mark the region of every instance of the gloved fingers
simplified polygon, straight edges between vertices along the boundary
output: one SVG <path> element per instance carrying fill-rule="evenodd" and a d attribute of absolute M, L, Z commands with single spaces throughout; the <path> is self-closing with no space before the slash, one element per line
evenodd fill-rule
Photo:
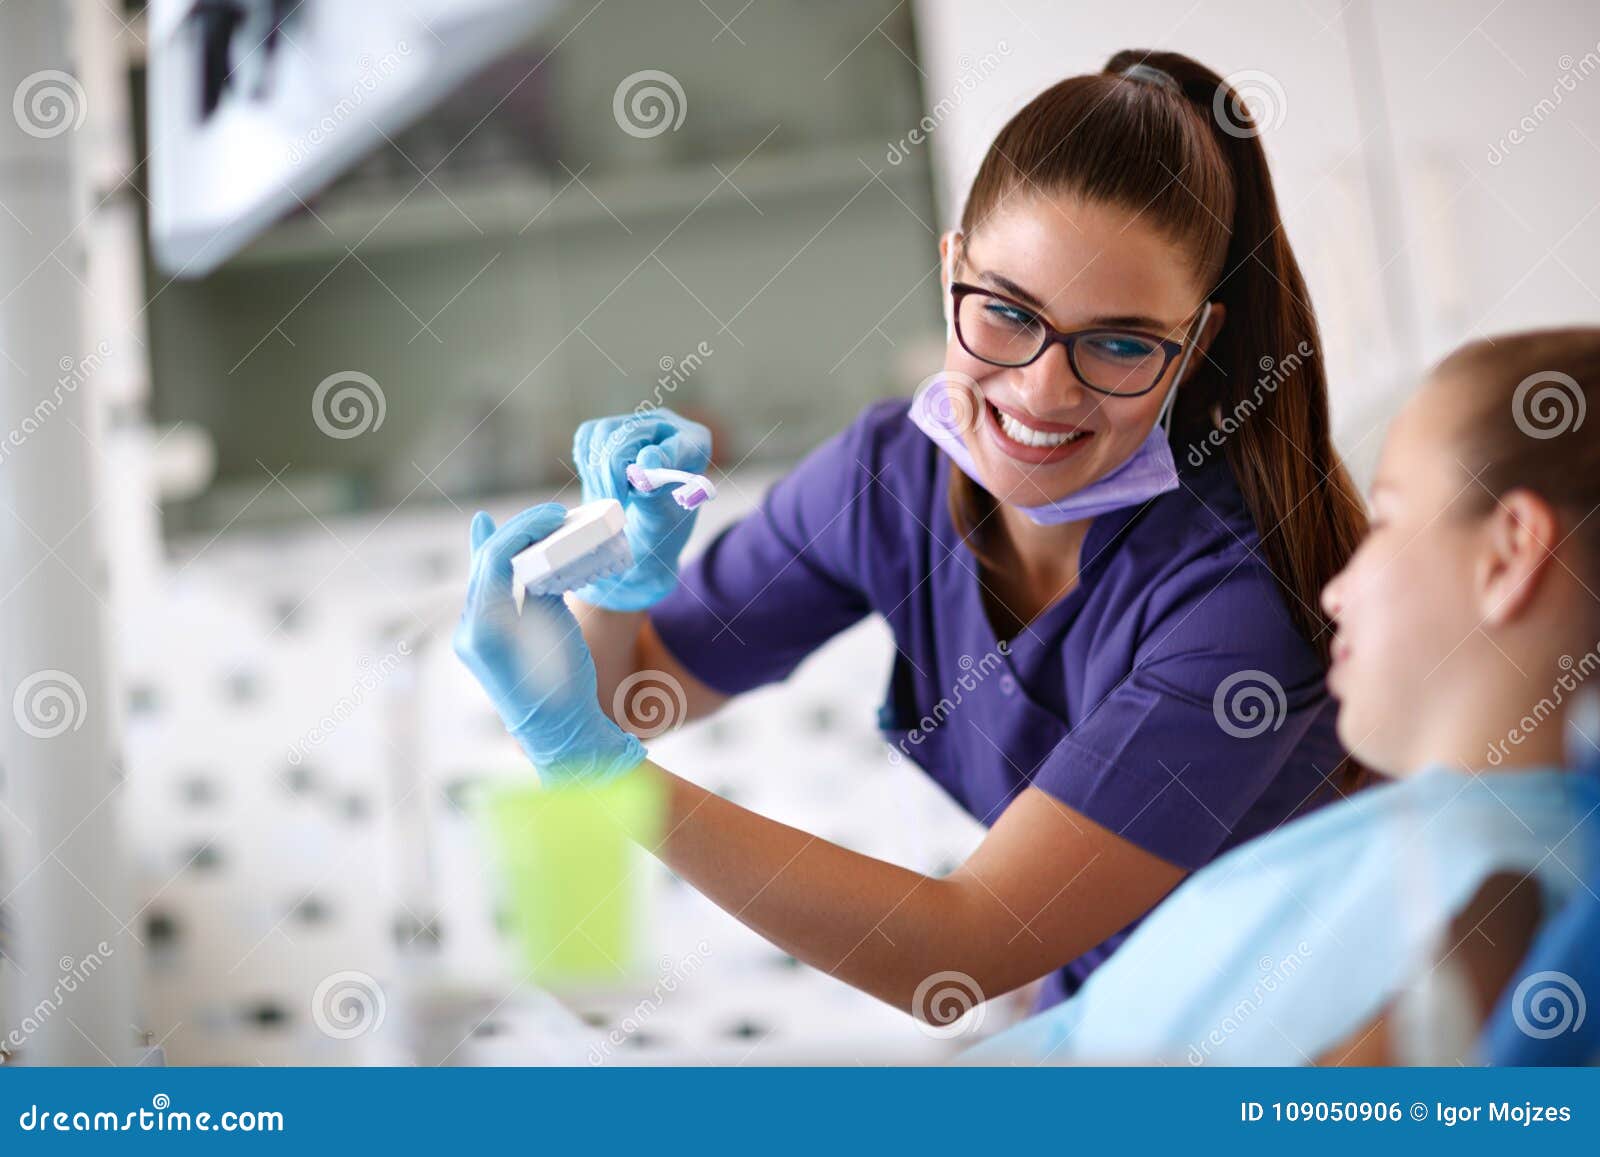
<path fill-rule="evenodd" d="M 473 537 L 477 542 L 464 608 L 453 639 L 454 650 L 483 681 L 499 678 L 494 669 L 515 658 L 523 658 L 524 643 L 537 646 L 546 631 L 545 621 L 572 617 L 559 596 L 554 596 L 554 605 L 543 605 L 549 600 L 533 599 L 526 601 L 520 615 L 511 594 L 514 555 L 551 533 L 564 519 L 564 509 L 557 503 L 547 503 L 524 510 L 495 530 L 490 516 L 481 512 L 473 519 Z"/>
<path fill-rule="evenodd" d="M 479 569 L 476 564 L 479 548 L 493 534 L 495 527 L 493 518 L 485 511 L 480 510 L 474 515 L 469 532 L 470 551 L 469 556 L 469 570 L 466 600 L 466 606 L 471 607 L 475 602 L 480 579 Z"/>
<path fill-rule="evenodd" d="M 495 532 L 495 524 L 493 518 L 485 511 L 478 511 L 474 516 L 470 529 L 470 544 L 471 552 L 475 554 L 482 545 Z"/>
<path fill-rule="evenodd" d="M 648 433 L 635 418 L 605 418 L 594 424 L 579 450 L 583 457 L 580 472 L 586 502 L 607 497 L 621 501 L 629 494 L 624 470 L 640 449 L 650 441 Z"/>
<path fill-rule="evenodd" d="M 648 469 L 656 469 L 670 467 L 672 463 L 672 459 L 660 444 L 651 444 L 642 448 L 634 460 L 642 467 Z"/>
<path fill-rule="evenodd" d="M 545 503 L 521 511 L 497 529 L 491 530 L 475 549 L 473 561 L 473 573 L 469 591 L 491 583 L 495 588 L 509 588 L 512 576 L 512 559 L 516 554 L 549 535 L 560 526 L 565 516 L 565 510 L 559 503 Z M 482 527 L 476 517 L 473 531 L 475 538 Z"/>
<path fill-rule="evenodd" d="M 679 418 L 677 426 L 656 444 L 656 449 L 666 460 L 660 464 L 695 473 L 701 473 L 709 466 L 711 446 L 710 432 L 704 425 Z"/>
<path fill-rule="evenodd" d="M 487 539 L 482 549 L 484 555 L 492 561 L 492 565 L 509 567 L 513 557 L 522 550 L 548 536 L 561 526 L 567 511 L 560 503 L 550 502 L 527 508 L 511 518 Z"/>
<path fill-rule="evenodd" d="M 622 500 L 628 492 L 624 471 L 639 449 L 653 440 L 652 421 L 630 414 L 585 421 L 574 436 L 574 459 L 583 486 L 585 502 L 607 497 Z"/>
<path fill-rule="evenodd" d="M 710 464 L 711 434 L 705 426 L 682 417 L 663 407 L 647 415 L 632 414 L 589 420 L 580 425 L 574 437 L 574 457 L 586 501 L 604 497 L 626 502 L 632 494 L 625 473 L 627 466 L 636 462 L 648 468 L 673 467 L 700 473 Z"/>

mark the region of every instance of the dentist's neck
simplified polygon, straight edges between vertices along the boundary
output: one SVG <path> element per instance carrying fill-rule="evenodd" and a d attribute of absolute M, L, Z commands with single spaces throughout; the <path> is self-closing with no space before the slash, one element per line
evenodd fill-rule
<path fill-rule="evenodd" d="M 1014 562 L 1021 573 L 1017 576 L 1045 594 L 1060 594 L 1076 584 L 1081 548 L 1091 521 L 1087 519 L 1052 525 L 1037 524 L 1017 507 L 1002 503 L 994 514 L 1002 530 L 1001 556 Z M 1054 592 L 1042 591 L 1045 587 L 1057 588 Z"/>

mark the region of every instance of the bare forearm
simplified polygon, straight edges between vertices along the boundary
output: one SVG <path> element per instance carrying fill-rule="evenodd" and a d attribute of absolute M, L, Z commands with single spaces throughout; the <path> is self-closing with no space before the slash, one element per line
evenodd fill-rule
<path fill-rule="evenodd" d="M 1003 947 L 1004 938 L 991 935 L 996 914 L 957 883 L 924 875 L 854 852 L 739 807 L 647 762 L 646 773 L 663 777 L 670 806 L 665 837 L 655 852 L 672 870 L 752 929 L 801 960 L 908 1012 L 918 985 L 935 972 L 951 970 L 972 974 L 991 996 L 1033 978 L 1026 975 L 1010 978 L 1011 968 L 997 968 L 993 948 Z"/>
<path fill-rule="evenodd" d="M 625 612 L 602 609 L 569 597 L 566 601 L 577 619 L 596 667 L 598 698 L 602 710 L 615 720 L 614 706 L 618 686 L 638 669 L 637 644 L 645 614 L 639 611 Z"/>

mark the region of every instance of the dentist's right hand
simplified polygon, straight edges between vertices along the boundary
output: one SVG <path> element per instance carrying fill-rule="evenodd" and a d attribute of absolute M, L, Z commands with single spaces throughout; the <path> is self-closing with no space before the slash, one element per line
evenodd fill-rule
<path fill-rule="evenodd" d="M 560 595 L 528 596 L 519 616 L 512 597 L 513 557 L 561 526 L 566 511 L 556 503 L 548 503 L 522 511 L 498 530 L 489 514 L 480 511 L 472 520 L 470 573 L 464 609 L 453 637 L 453 648 L 484 689 L 511 735 L 516 739 L 546 785 L 583 781 L 592 783 L 624 774 L 645 759 L 643 744 L 605 715 L 598 700 L 596 668 L 578 623 Z"/>
<path fill-rule="evenodd" d="M 585 503 L 609 497 L 622 503 L 626 520 L 626 535 L 636 563 L 625 573 L 602 579 L 573 592 L 576 598 L 590 605 L 616 611 L 641 611 L 660 601 L 677 586 L 679 556 L 692 530 L 696 512 L 682 509 L 665 487 L 645 495 L 631 488 L 625 476 L 626 466 L 635 462 L 646 468 L 673 468 L 701 474 L 710 466 L 711 436 L 708 428 L 661 407 L 643 415 L 629 414 L 586 421 L 576 430 L 573 453 Z"/>

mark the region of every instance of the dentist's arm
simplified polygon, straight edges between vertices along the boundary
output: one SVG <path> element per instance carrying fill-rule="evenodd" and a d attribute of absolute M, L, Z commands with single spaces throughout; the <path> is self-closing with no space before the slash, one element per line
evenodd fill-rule
<path fill-rule="evenodd" d="M 948 878 L 930 877 L 850 851 L 732 804 L 652 764 L 639 741 L 600 710 L 596 667 L 573 615 L 560 597 L 529 597 L 518 616 L 511 600 L 511 558 L 561 525 L 562 509 L 552 504 L 524 511 L 498 530 L 486 514 L 477 515 L 471 529 L 472 563 L 465 608 L 454 638 L 455 650 L 486 691 L 509 731 L 547 784 L 583 784 L 627 774 L 658 776 L 670 801 L 665 834 L 650 850 L 724 909 L 801 960 L 924 1018 L 932 1009 L 914 1007 L 919 986 L 939 972 L 963 972 L 986 997 L 999 995 L 1068 962 L 1147 911 L 1183 877 L 1184 871 L 1095 824 L 1039 789 L 1028 789 L 1001 815 L 978 850 Z"/>
<path fill-rule="evenodd" d="M 952 875 L 931 877 L 860 854 L 746 810 L 645 761 L 642 772 L 663 779 L 670 803 L 665 839 L 653 850 L 671 869 L 736 918 L 804 962 L 926 1020 L 939 1010 L 928 1006 L 938 987 L 923 985 L 938 972 L 965 973 L 986 998 L 998 996 L 1061 967 L 1148 911 L 1184 877 L 1184 870 L 1134 846 L 1038 789 L 1027 789 L 1006 809 L 977 850 Z"/>
<path fill-rule="evenodd" d="M 618 696 L 618 690 L 627 678 L 641 672 L 658 672 L 683 688 L 685 712 L 679 723 L 712 714 L 731 697 L 712 689 L 690 673 L 663 645 L 644 611 L 620 612 L 593 607 L 572 596 L 567 602 L 577 619 L 597 669 L 599 703 L 607 715 L 624 727 L 631 725 L 626 716 L 627 696 Z"/>

